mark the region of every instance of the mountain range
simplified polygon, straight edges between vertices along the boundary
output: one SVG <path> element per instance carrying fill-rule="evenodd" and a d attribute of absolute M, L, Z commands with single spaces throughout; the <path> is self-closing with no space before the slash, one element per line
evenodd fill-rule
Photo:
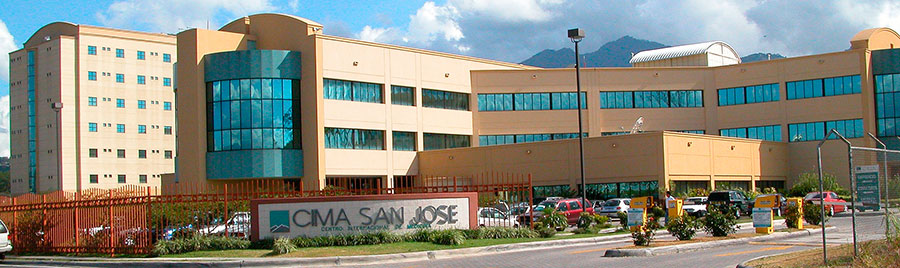
<path fill-rule="evenodd" d="M 605 44 L 596 51 L 580 55 L 583 61 L 582 66 L 587 67 L 631 67 L 629 61 L 633 55 L 641 51 L 667 47 L 669 46 L 657 42 L 635 38 L 630 36 L 625 36 Z M 546 49 L 521 62 L 521 64 L 545 68 L 562 68 L 574 66 L 574 49 L 566 48 L 556 50 Z M 741 58 L 743 63 L 765 60 L 769 59 L 770 54 L 772 59 L 786 58 L 778 53 L 754 53 Z"/>

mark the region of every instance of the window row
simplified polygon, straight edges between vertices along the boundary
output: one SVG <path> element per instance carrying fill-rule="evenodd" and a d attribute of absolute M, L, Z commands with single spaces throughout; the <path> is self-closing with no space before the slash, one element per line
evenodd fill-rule
<path fill-rule="evenodd" d="M 626 135 L 632 133 L 629 131 L 616 131 L 614 132 L 601 132 L 601 136 L 611 136 Z M 665 130 L 667 131 L 671 131 L 683 133 L 696 134 L 705 134 L 705 130 Z"/>
<path fill-rule="evenodd" d="M 88 81 L 97 81 L 97 71 L 88 71 Z M 136 78 L 137 84 L 144 85 L 146 84 L 146 75 L 137 75 Z M 125 74 L 115 74 L 115 78 L 117 83 L 125 83 Z M 172 78 L 163 77 L 163 86 L 170 87 L 172 86 Z M 158 80 L 159 77 L 151 76 L 151 80 Z M 103 75 L 108 76 L 109 74 L 104 72 Z"/>
<path fill-rule="evenodd" d="M 507 135 L 483 135 L 479 136 L 479 146 L 484 146 L 508 144 L 533 142 L 553 140 L 573 139 L 578 137 L 577 133 L 556 133 L 554 134 L 529 134 Z M 587 132 L 582 135 L 587 138 Z"/>
<path fill-rule="evenodd" d="M 828 96 L 851 94 L 856 94 L 861 92 L 860 75 L 845 76 L 828 78 L 786 82 L 787 96 L 787 100 L 795 99 L 810 98 Z"/>
<path fill-rule="evenodd" d="M 478 111 L 484 111 L 545 110 L 556 110 L 577 109 L 578 105 L 577 92 L 558 92 L 556 93 L 516 93 L 494 94 L 478 94 Z M 581 105 L 582 109 L 586 109 L 586 93 L 582 91 L 581 98 Z"/>
<path fill-rule="evenodd" d="M 816 122 L 789 124 L 789 137 L 791 142 L 822 140 L 831 129 L 835 129 L 846 138 L 859 138 L 864 136 L 863 119 L 851 119 L 849 120 L 843 120 Z M 829 139 L 838 139 L 834 136 Z"/>
<path fill-rule="evenodd" d="M 97 46 L 87 46 L 87 51 L 88 55 L 97 55 Z M 143 51 L 136 51 L 136 58 L 139 60 L 145 60 L 147 52 Z M 117 48 L 115 51 L 117 58 L 125 58 L 125 50 Z M 163 53 L 162 56 L 163 62 L 167 62 L 167 63 L 171 62 L 171 54 Z M 111 49 L 107 47 L 103 47 L 103 51 L 108 51 Z M 150 52 L 151 55 L 157 55 L 160 53 L 154 52 Z"/>
<path fill-rule="evenodd" d="M 301 149 L 300 132 L 289 128 L 285 129 L 277 128 L 256 128 L 252 129 L 225 130 L 217 131 L 207 131 L 207 140 L 208 146 L 207 151 L 211 152 L 244 150 L 277 149 Z"/>
<path fill-rule="evenodd" d="M 392 85 L 391 90 L 391 94 L 392 104 L 399 105 L 411 106 L 415 106 L 415 89 L 411 87 L 400 86 Z"/>
<path fill-rule="evenodd" d="M 672 108 L 695 107 L 704 107 L 703 102 L 703 92 L 700 90 L 675 90 L 671 91 L 631 91 L 609 92 L 600 92 L 600 101 L 601 109 L 619 109 L 642 108 Z"/>
<path fill-rule="evenodd" d="M 295 96 L 299 96 L 300 85 L 299 80 L 285 79 L 238 79 L 234 80 L 226 80 L 210 82 L 207 83 L 207 102 L 213 102 L 237 100 L 263 100 L 267 99 L 274 100 L 291 100 Z"/>
<path fill-rule="evenodd" d="M 99 149 L 94 148 L 90 148 L 88 152 L 90 158 L 99 158 Z M 140 149 L 142 150 L 137 150 L 139 159 L 147 159 L 147 150 Z M 126 158 L 126 149 L 117 149 L 116 154 L 117 152 L 117 158 Z M 164 150 L 164 159 L 173 159 L 173 150 Z M 112 149 L 103 149 L 103 152 L 112 152 Z M 159 153 L 159 150 L 150 150 L 154 153 Z"/>
<path fill-rule="evenodd" d="M 237 100 L 233 101 L 222 101 L 208 104 L 207 109 L 207 130 L 225 130 L 240 129 L 263 128 L 282 128 L 289 129 L 294 128 L 296 122 L 295 115 L 299 115 L 297 105 L 295 100 Z"/>
<path fill-rule="evenodd" d="M 325 127 L 325 148 L 338 149 L 376 150 L 384 150 L 384 130 L 378 130 L 349 129 L 343 128 L 331 128 Z"/>
<path fill-rule="evenodd" d="M 470 135 L 441 134 L 432 133 L 423 133 L 424 150 L 432 150 L 445 149 L 465 147 L 471 147 Z"/>
<path fill-rule="evenodd" d="M 88 97 L 88 106 L 98 106 L 98 101 L 97 97 Z M 116 99 L 116 108 L 125 108 L 126 104 L 124 99 Z M 146 100 L 137 100 L 137 109 L 146 109 Z M 172 102 L 163 102 L 163 110 L 172 110 Z M 152 101 L 151 99 L 151 104 L 159 104 L 159 101 Z M 111 100 L 111 98 L 105 98 L 102 100 L 107 101 Z"/>
<path fill-rule="evenodd" d="M 422 107 L 468 111 L 469 109 L 469 95 L 470 94 L 429 89 L 422 89 Z"/>
<path fill-rule="evenodd" d="M 97 174 L 90 174 L 89 177 L 89 183 L 91 184 L 95 184 L 99 183 L 99 175 Z M 127 176 L 124 174 L 119 174 L 115 177 L 117 178 L 117 183 L 121 184 L 125 184 L 127 180 Z M 148 181 L 148 175 L 141 174 L 140 176 L 139 174 L 139 183 L 142 184 L 146 184 Z M 112 178 L 112 175 L 104 175 L 104 178 Z M 155 175 L 153 176 L 157 176 L 159 175 Z"/>
<path fill-rule="evenodd" d="M 88 122 L 88 132 L 99 132 L 98 123 L 92 122 Z M 137 134 L 147 134 L 147 125 L 137 125 Z M 116 133 L 126 133 L 126 128 L 125 124 L 116 124 Z M 172 135 L 173 133 L 172 126 L 163 126 L 163 135 Z M 103 123 L 103 127 L 112 127 L 113 124 L 107 123 Z M 155 125 L 151 125 L 151 128 L 157 129 L 160 127 Z"/>
<path fill-rule="evenodd" d="M 781 125 L 770 125 L 768 126 L 761 126 L 742 128 L 720 129 L 720 136 L 743 138 L 757 139 L 769 141 L 775 141 L 779 142 L 782 141 L 782 129 Z"/>
<path fill-rule="evenodd" d="M 719 89 L 718 92 L 718 102 L 719 106 L 724 106 L 744 104 L 766 102 L 780 101 L 779 84 L 774 82 L 773 84 L 757 85 L 753 86 Z"/>
<path fill-rule="evenodd" d="M 324 98 L 328 99 L 376 103 L 384 103 L 383 98 L 383 85 L 371 83 L 350 81 L 331 79 L 323 79 Z"/>

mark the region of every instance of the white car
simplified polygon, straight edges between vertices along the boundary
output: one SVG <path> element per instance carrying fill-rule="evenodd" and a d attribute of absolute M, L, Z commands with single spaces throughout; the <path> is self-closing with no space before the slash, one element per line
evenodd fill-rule
<path fill-rule="evenodd" d="M 9 233 L 9 230 L 5 224 L 0 219 L 0 259 L 5 259 L 5 254 L 9 252 L 13 249 L 8 237 Z"/>
<path fill-rule="evenodd" d="M 250 212 L 238 212 L 224 224 L 218 225 L 200 229 L 199 233 L 206 235 L 225 235 L 227 229 L 229 237 L 236 237 L 249 238 L 250 232 Z"/>
<path fill-rule="evenodd" d="M 697 217 L 701 217 L 707 215 L 707 211 L 708 197 L 690 197 L 685 199 L 683 203 L 682 208 L 686 214 Z"/>
<path fill-rule="evenodd" d="M 480 227 L 517 227 L 521 226 L 519 222 L 514 217 L 510 217 L 496 208 L 490 207 L 483 207 L 479 208 L 477 217 L 478 223 Z"/>
<path fill-rule="evenodd" d="M 606 216 L 611 219 L 618 219 L 618 212 L 626 213 L 630 207 L 630 198 L 615 198 L 605 201 L 601 207 L 600 211 L 598 214 L 602 216 Z"/>

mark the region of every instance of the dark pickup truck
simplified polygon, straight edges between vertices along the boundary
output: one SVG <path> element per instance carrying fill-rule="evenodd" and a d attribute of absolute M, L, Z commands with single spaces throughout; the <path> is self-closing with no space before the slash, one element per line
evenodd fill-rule
<path fill-rule="evenodd" d="M 708 201 L 710 205 L 723 204 L 736 208 L 736 216 L 740 217 L 742 215 L 750 215 L 751 209 L 751 201 L 739 191 L 715 191 L 709 194 Z"/>

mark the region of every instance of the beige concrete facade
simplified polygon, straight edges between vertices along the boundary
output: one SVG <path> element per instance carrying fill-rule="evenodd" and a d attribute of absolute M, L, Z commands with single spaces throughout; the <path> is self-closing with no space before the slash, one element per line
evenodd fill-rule
<path fill-rule="evenodd" d="M 667 189 L 668 182 L 691 181 L 710 182 L 710 187 L 715 188 L 716 181 L 745 182 L 752 186 L 756 181 L 767 180 L 783 181 L 789 176 L 788 147 L 786 143 L 672 132 L 649 132 L 640 134 L 586 138 L 584 142 L 585 154 L 585 184 L 657 181 L 660 189 Z M 580 182 L 578 151 L 578 139 L 563 140 L 419 152 L 421 174 L 440 174 L 444 176 L 467 176 L 484 172 L 530 173 L 535 186 L 566 185 L 575 190 Z"/>
<path fill-rule="evenodd" d="M 177 181 L 182 182 L 216 182 L 207 178 L 206 99 L 203 64 L 204 56 L 213 53 L 248 49 L 247 40 L 252 41 L 258 50 L 281 50 L 300 51 L 302 60 L 302 73 L 300 99 L 303 160 L 303 183 L 307 190 L 324 188 L 326 176 L 348 177 L 365 176 L 387 177 L 419 174 L 415 152 L 392 150 L 392 131 L 416 132 L 417 150 L 423 149 L 423 133 L 473 135 L 472 111 L 448 110 L 422 107 L 422 88 L 471 94 L 470 71 L 490 69 L 533 69 L 526 66 L 423 50 L 368 42 L 321 34 L 322 25 L 302 18 L 278 14 L 259 14 L 236 20 L 217 31 L 193 29 L 178 34 L 178 98 L 179 128 Z M 325 149 L 324 128 L 346 128 L 384 131 L 384 150 Z M 326 99 L 323 95 L 323 79 L 333 79 L 380 84 L 383 90 L 383 103 L 371 103 Z M 392 105 L 390 91 L 392 84 L 415 88 L 415 106 Z M 279 177 L 275 179 L 299 179 Z"/>
<path fill-rule="evenodd" d="M 175 37 L 166 35 L 143 33 L 59 22 L 47 25 L 39 30 L 25 43 L 24 48 L 10 53 L 11 191 L 14 194 L 95 188 L 113 188 L 128 184 L 159 186 L 160 174 L 174 172 L 174 160 L 165 158 L 166 154 L 174 155 L 174 110 L 164 110 L 165 102 L 174 105 L 173 86 L 163 86 L 164 80 L 173 79 L 173 64 L 176 60 Z M 35 155 L 36 171 L 34 182 L 29 182 L 29 100 L 28 51 L 33 52 L 34 58 Z M 59 101 L 64 105 L 59 114 L 61 125 L 57 124 L 55 111 L 50 106 Z M 117 124 L 125 124 L 125 133 L 117 133 Z M 124 58 L 116 57 L 116 49 L 124 49 Z M 91 123 L 97 123 L 97 132 L 88 130 Z M 117 99 L 124 99 L 124 108 L 117 107 Z M 96 55 L 89 55 L 88 46 L 95 47 Z M 137 84 L 139 74 L 145 78 L 145 84 Z M 124 82 L 116 82 L 117 74 L 124 75 Z M 137 59 L 137 51 L 143 51 L 145 59 Z M 89 80 L 89 72 L 96 72 L 96 80 Z M 139 125 L 145 126 L 147 133 L 138 133 Z M 125 158 L 118 158 L 118 150 L 125 150 Z M 139 150 L 145 150 L 147 158 L 139 158 Z M 138 101 L 144 101 L 146 108 L 138 109 Z M 163 54 L 169 55 L 171 62 L 163 62 Z M 119 183 L 118 175 L 125 175 L 125 183 Z M 62 176 L 58 174 L 60 157 L 62 161 Z M 96 106 L 91 105 L 89 98 L 96 98 Z M 57 136 L 61 141 L 61 151 L 58 150 Z M 90 155 L 91 150 L 97 150 L 96 158 Z M 91 181 L 92 174 L 97 176 L 96 183 Z M 172 133 L 164 134 L 165 128 L 170 128 Z M 146 176 L 146 182 L 139 181 L 142 176 Z"/>
<path fill-rule="evenodd" d="M 865 132 L 876 133 L 873 83 L 870 54 L 872 50 L 889 49 L 900 45 L 900 37 L 893 30 L 882 28 L 863 31 L 851 40 L 852 48 L 847 51 L 743 64 L 712 67 L 644 67 L 622 68 L 582 68 L 582 89 L 587 95 L 587 108 L 584 112 L 585 129 L 592 138 L 607 132 L 630 130 L 637 118 L 644 117 L 643 131 L 703 130 L 707 134 L 718 135 L 720 129 L 776 125 L 782 128 L 781 141 L 790 141 L 787 125 L 797 123 L 852 119 L 863 119 Z M 475 135 L 497 135 L 577 132 L 576 110 L 544 110 L 540 111 L 490 111 L 474 113 Z M 552 92 L 575 92 L 575 69 L 543 69 L 514 71 L 496 70 L 472 71 L 473 90 L 476 94 L 497 93 Z M 618 91 L 651 91 L 656 90 L 703 90 L 703 107 L 682 108 L 601 109 L 599 92 Z M 861 94 L 852 94 L 788 100 L 786 82 L 850 75 L 861 75 Z M 779 101 L 726 106 L 718 106 L 718 89 L 759 85 L 778 83 L 780 97 Z M 817 141 L 787 142 L 786 163 L 787 174 L 773 172 L 779 177 L 786 177 L 788 187 L 800 173 L 815 171 Z M 839 182 L 846 187 L 850 185 L 845 144 L 835 142 L 826 144 L 823 148 L 825 172 L 839 176 Z M 866 136 L 850 140 L 856 146 L 875 146 L 874 142 Z"/>

